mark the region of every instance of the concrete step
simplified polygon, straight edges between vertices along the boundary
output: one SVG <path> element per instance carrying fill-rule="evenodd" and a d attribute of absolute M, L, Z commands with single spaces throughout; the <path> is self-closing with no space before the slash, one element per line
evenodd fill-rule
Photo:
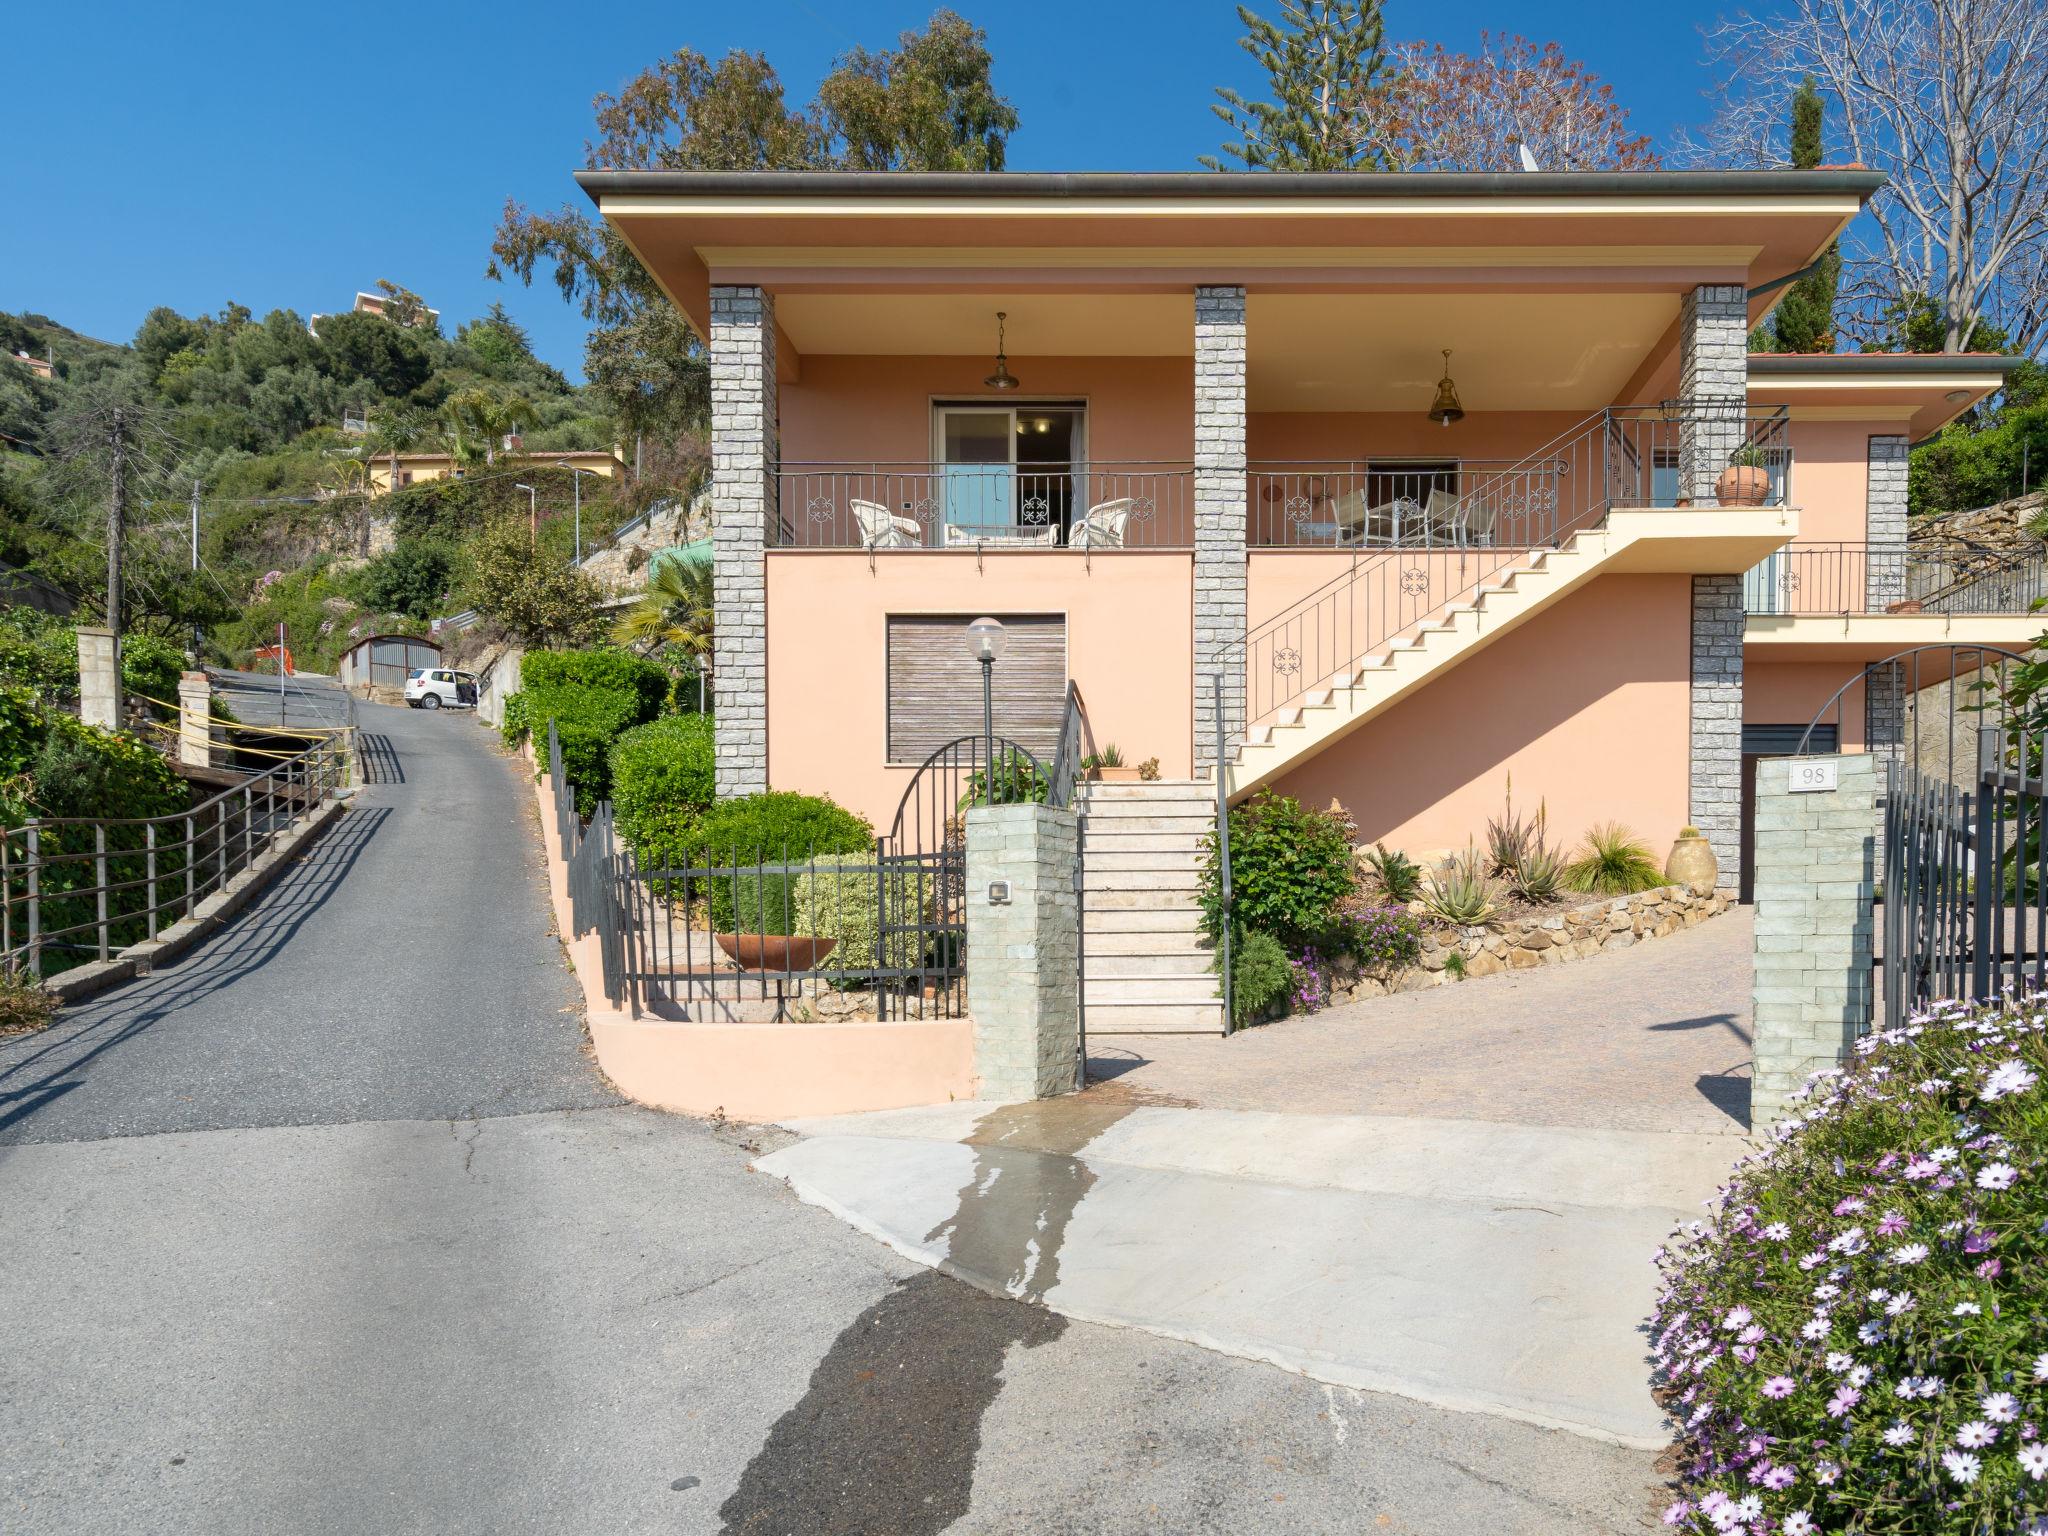
<path fill-rule="evenodd" d="M 1084 999 L 1089 1007 L 1125 1005 L 1172 1005 L 1209 1003 L 1216 1001 L 1218 979 L 1213 973 L 1199 972 L 1173 975 L 1124 977 L 1099 977 L 1091 969 L 1085 978 Z"/>
<path fill-rule="evenodd" d="M 1175 947 L 1171 949 L 1155 945 L 1140 951 L 1119 952 L 1101 949 L 1090 943 L 1084 945 L 1086 971 L 1090 980 L 1205 975 L 1214 980 L 1214 974 L 1209 968 L 1212 952 L 1205 947 Z M 1117 939 L 1124 940 L 1146 936 L 1118 935 Z"/>
<path fill-rule="evenodd" d="M 1086 858 L 1091 861 L 1103 856 L 1141 854 L 1169 854 L 1199 859 L 1204 856 L 1203 839 L 1207 836 L 1210 824 L 1204 823 L 1201 831 L 1133 831 L 1113 830 L 1091 825 L 1085 840 Z"/>
<path fill-rule="evenodd" d="M 1142 836 L 1146 835 L 1184 837 L 1197 840 L 1213 829 L 1216 820 L 1213 803 L 1201 814 L 1155 815 L 1088 815 L 1085 824 L 1089 847 L 1096 838 L 1110 836 Z"/>
<path fill-rule="evenodd" d="M 1083 889 L 1089 893 L 1124 893 L 1193 892 L 1201 885 L 1201 871 L 1191 862 L 1175 868 L 1157 868 L 1137 870 L 1101 869 L 1091 859 L 1084 870 Z"/>
<path fill-rule="evenodd" d="M 1086 1028 L 1090 1038 L 1123 1034 L 1220 1034 L 1224 1032 L 1221 998 L 1204 1004 L 1088 1003 L 1086 1010 Z"/>
<path fill-rule="evenodd" d="M 1189 914 L 1199 916 L 1198 892 L 1192 883 L 1180 889 L 1104 889 L 1086 886 L 1084 908 L 1090 917 L 1115 913 L 1152 912 L 1160 915 Z"/>
<path fill-rule="evenodd" d="M 1091 846 L 1086 853 L 1085 869 L 1088 874 L 1145 873 L 1199 871 L 1205 858 L 1198 848 L 1185 846 L 1169 850 L 1143 850 L 1099 849 Z"/>
<path fill-rule="evenodd" d="M 1177 942 L 1195 943 L 1201 930 L 1201 915 L 1198 905 L 1193 902 L 1166 907 L 1153 903 L 1132 907 L 1108 907 L 1092 900 L 1084 905 L 1082 926 L 1091 943 L 1112 938 L 1144 939 L 1163 949 Z"/>

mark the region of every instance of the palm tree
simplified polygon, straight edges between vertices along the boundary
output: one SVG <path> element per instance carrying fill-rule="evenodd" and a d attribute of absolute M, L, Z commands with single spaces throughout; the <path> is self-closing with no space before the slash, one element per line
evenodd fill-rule
<path fill-rule="evenodd" d="M 503 396 L 478 388 L 462 391 L 450 397 L 441 408 L 451 455 L 459 464 L 472 465 L 480 459 L 486 465 L 492 464 L 504 436 L 534 424 L 538 416 L 532 403 L 520 395 Z"/>
<path fill-rule="evenodd" d="M 394 492 L 400 488 L 399 456 L 438 436 L 437 426 L 431 413 L 414 407 L 401 407 L 377 413 L 372 424 L 371 452 L 389 457 L 389 478 L 387 490 Z"/>
<path fill-rule="evenodd" d="M 700 670 L 712 651 L 715 601 L 712 569 L 708 561 L 688 559 L 673 551 L 652 564 L 644 595 L 618 619 L 613 633 L 616 644 L 649 651 L 669 648 L 684 655 Z"/>

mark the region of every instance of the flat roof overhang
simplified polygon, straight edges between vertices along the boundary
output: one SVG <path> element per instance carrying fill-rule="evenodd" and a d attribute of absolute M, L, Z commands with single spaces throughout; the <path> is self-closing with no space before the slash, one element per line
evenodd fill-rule
<path fill-rule="evenodd" d="M 1745 656 L 1756 662 L 1828 661 L 1851 665 L 1868 665 L 1920 646 L 1992 647 L 2027 654 L 2042 634 L 2044 621 L 2039 614 L 1958 615 L 1923 614 L 1772 615 L 1752 614 L 1747 617 L 1744 640 Z"/>
<path fill-rule="evenodd" d="M 885 303 L 941 294 L 977 295 L 984 310 L 1021 293 L 1085 293 L 1186 298 L 1197 283 L 1242 283 L 1262 294 L 1469 294 L 1674 296 L 1704 282 L 1761 286 L 1801 269 L 1838 234 L 1885 178 L 1857 167 L 1809 171 L 1475 174 L 1000 173 L 991 175 L 756 172 L 583 171 L 576 180 L 700 333 L 706 332 L 711 283 L 757 283 L 778 295 L 787 361 L 798 364 L 807 329 L 844 347 L 868 310 L 876 336 L 890 335 Z M 1627 338 L 1647 357 L 1632 384 L 1675 348 L 1676 322 L 1665 318 L 1655 333 Z M 1765 293 L 1750 302 L 1759 319 L 1776 297 Z M 1013 335 L 1013 355 L 1031 356 L 1026 339 Z"/>
<path fill-rule="evenodd" d="M 1856 354 L 1752 354 L 1749 360 L 1747 395 L 1757 406 L 1789 406 L 1795 420 L 1882 420 L 1899 422 L 1903 433 L 1918 442 L 1999 390 L 2021 359 L 1999 354 Z"/>

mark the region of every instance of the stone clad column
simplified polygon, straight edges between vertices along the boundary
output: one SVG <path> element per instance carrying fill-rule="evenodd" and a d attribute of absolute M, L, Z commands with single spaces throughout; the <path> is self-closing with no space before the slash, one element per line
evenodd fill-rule
<path fill-rule="evenodd" d="M 112 630 L 96 626 L 78 626 L 76 631 L 79 665 L 80 718 L 84 723 L 110 730 L 119 729 L 121 724 L 121 694 L 118 651 Z"/>
<path fill-rule="evenodd" d="M 1246 290 L 1240 286 L 1197 286 L 1195 293 L 1194 442 L 1194 682 L 1195 760 L 1198 767 L 1213 762 L 1215 737 L 1212 674 L 1223 673 L 1226 738 L 1232 746 L 1242 741 L 1245 727 L 1246 549 Z"/>
<path fill-rule="evenodd" d="M 1682 303 L 1680 335 L 1679 438 L 1680 494 L 1703 506 L 1716 503 L 1715 482 L 1744 440 L 1747 409 L 1747 296 L 1741 285 L 1700 285 L 1687 292 Z"/>
<path fill-rule="evenodd" d="M 1759 1134 L 1786 1113 L 1790 1095 L 1811 1073 L 1842 1062 L 1872 1014 L 1876 796 L 1880 779 L 1877 759 L 1861 753 L 1839 757 L 1767 759 L 1757 767 L 1751 1132 Z M 1836 790 L 1793 793 L 1788 786 L 1793 766 L 1835 762 Z"/>
<path fill-rule="evenodd" d="M 765 552 L 769 529 L 778 521 L 778 438 L 775 328 L 772 298 L 757 287 L 714 285 L 711 290 L 710 384 L 715 615 L 713 688 L 715 704 L 715 793 L 722 798 L 767 790 Z"/>
<path fill-rule="evenodd" d="M 973 1024 L 978 1098 L 1009 1102 L 1049 1097 L 1076 1089 L 1079 1034 L 1079 898 L 1075 886 L 1078 856 L 1078 819 L 1073 811 L 1037 804 L 973 807 L 966 814 L 965 912 L 968 1001 Z"/>
<path fill-rule="evenodd" d="M 212 761 L 211 691 L 209 677 L 202 671 L 181 672 L 178 688 L 180 761 L 189 766 L 211 767 Z"/>
<path fill-rule="evenodd" d="M 1718 574 L 1692 577 L 1690 697 L 1689 820 L 1706 836 L 1719 864 L 1719 885 L 1740 888 L 1741 746 L 1743 706 L 1743 645 L 1746 617 L 1741 574 Z"/>
<path fill-rule="evenodd" d="M 1902 435 L 1882 435 L 1869 437 L 1867 455 L 1866 533 L 1869 554 L 1867 573 L 1867 599 L 1870 612 L 1881 612 L 1906 598 L 1905 557 L 1907 542 L 1907 500 L 1909 439 Z"/>

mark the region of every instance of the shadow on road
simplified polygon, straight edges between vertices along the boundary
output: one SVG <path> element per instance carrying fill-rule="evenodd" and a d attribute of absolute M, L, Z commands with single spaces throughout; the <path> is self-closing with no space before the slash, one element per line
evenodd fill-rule
<path fill-rule="evenodd" d="M 85 1072 L 94 1062 L 163 1021 L 201 1003 L 269 962 L 331 898 L 391 811 L 377 808 L 353 810 L 279 881 L 212 939 L 202 943 L 195 956 L 65 1011 L 47 1031 L 9 1048 L 0 1048 L 0 1133 L 4 1133 L 86 1083 Z"/>
<path fill-rule="evenodd" d="M 390 737 L 385 734 L 364 732 L 358 735 L 358 765 L 361 781 L 367 785 L 401 784 L 405 782 L 403 763 Z"/>

